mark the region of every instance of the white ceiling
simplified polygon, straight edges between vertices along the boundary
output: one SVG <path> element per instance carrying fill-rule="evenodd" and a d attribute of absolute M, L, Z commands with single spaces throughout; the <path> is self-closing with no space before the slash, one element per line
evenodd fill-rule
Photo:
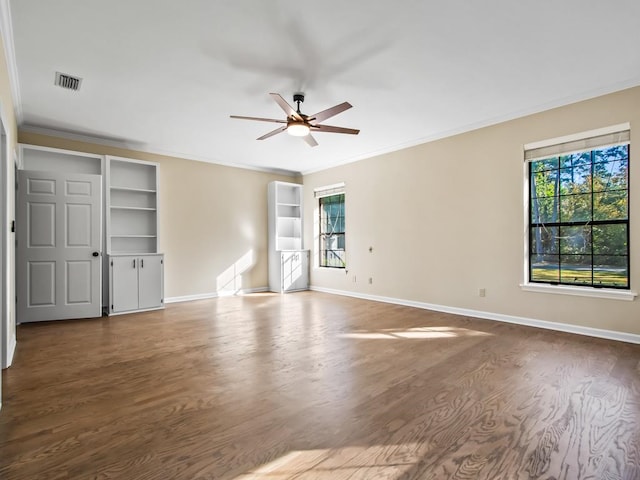
<path fill-rule="evenodd" d="M 94 137 L 130 148 L 226 164 L 301 172 L 313 171 L 640 84 L 640 0 L 484 0 L 323 1 L 265 0 L 11 0 L 10 4 L 21 105 L 20 123 L 25 130 L 49 129 Z M 230 119 L 230 114 L 277 118 L 285 116 L 267 93 L 278 92 L 290 102 L 295 91 L 305 91 L 307 98 L 301 110 L 308 115 L 348 100 L 354 107 L 325 123 L 362 130 L 358 136 L 323 133 L 314 134 L 320 145 L 314 148 L 284 133 L 260 142 L 255 139 L 278 125 Z M 53 85 L 56 70 L 83 78 L 81 92 L 72 92 Z"/>

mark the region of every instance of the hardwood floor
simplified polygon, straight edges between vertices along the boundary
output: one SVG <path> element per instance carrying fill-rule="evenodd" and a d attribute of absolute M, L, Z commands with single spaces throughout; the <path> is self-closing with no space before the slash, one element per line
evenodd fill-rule
<path fill-rule="evenodd" d="M 170 305 L 163 311 L 106 318 L 19 326 L 15 364 L 3 373 L 4 406 L 0 414 L 0 477 L 4 479 L 232 479 L 236 480 L 339 479 L 640 479 L 640 346 L 311 292 L 286 295 L 261 294 Z"/>

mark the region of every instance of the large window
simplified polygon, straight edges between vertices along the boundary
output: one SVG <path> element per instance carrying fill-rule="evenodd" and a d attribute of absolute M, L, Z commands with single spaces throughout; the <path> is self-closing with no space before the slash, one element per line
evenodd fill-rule
<path fill-rule="evenodd" d="M 529 186 L 529 282 L 629 289 L 629 214 L 628 209 L 629 187 L 628 183 L 629 157 L 628 131 L 559 145 L 547 151 L 556 150 L 558 154 L 528 160 Z M 545 149 L 539 149 L 528 156 L 545 153 Z M 584 149 L 585 145 L 597 145 Z M 571 151 L 580 145 L 582 149 Z"/>
<path fill-rule="evenodd" d="M 345 249 L 345 194 L 341 193 L 318 198 L 319 204 L 319 266 L 324 267 L 345 268 L 346 264 Z"/>

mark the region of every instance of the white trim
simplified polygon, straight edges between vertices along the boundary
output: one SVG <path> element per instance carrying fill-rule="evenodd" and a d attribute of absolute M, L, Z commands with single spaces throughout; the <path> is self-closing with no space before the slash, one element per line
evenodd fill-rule
<path fill-rule="evenodd" d="M 83 152 L 72 150 L 62 149 L 54 147 L 48 147 L 44 146 L 21 143 L 18 144 L 19 155 L 21 159 L 21 164 L 24 165 L 24 150 L 35 150 L 68 155 L 72 156 L 76 156 L 86 158 L 90 158 L 98 160 L 103 160 L 105 156 L 98 154 Z"/>
<path fill-rule="evenodd" d="M 134 159 L 128 157 L 124 157 L 109 155 L 105 155 L 105 160 L 109 161 L 112 160 L 130 163 L 159 167 L 160 163 L 159 162 L 142 160 Z"/>
<path fill-rule="evenodd" d="M 634 291 L 617 289 L 598 288 L 561 285 L 557 285 L 530 283 L 524 283 L 519 285 L 523 291 L 568 295 L 619 300 L 633 301 L 638 294 Z"/>
<path fill-rule="evenodd" d="M 16 337 L 14 334 L 13 336 L 9 338 L 9 342 L 7 346 L 7 357 L 3 360 L 5 361 L 2 366 L 2 368 L 6 368 L 11 367 L 14 356 L 17 345 Z"/>
<path fill-rule="evenodd" d="M 10 4 L 9 0 L 0 0 L 0 32 L 2 36 L 9 79 L 11 93 L 16 121 L 18 125 L 22 122 L 23 118 L 18 72 L 15 54 L 14 38 L 12 25 Z"/>
<path fill-rule="evenodd" d="M 16 348 L 16 328 L 15 307 L 15 303 L 12 303 L 15 296 L 15 273 L 12 265 L 11 246 L 15 244 L 15 234 L 9 230 L 10 222 L 15 219 L 14 212 L 9 210 L 10 200 L 15 198 L 15 179 L 13 174 L 17 157 L 15 149 L 10 148 L 13 143 L 12 133 L 7 129 L 7 119 L 6 102 L 0 102 L 0 136 L 4 135 L 4 142 L 0 142 L 4 151 L 0 156 L 0 160 L 4 156 L 7 163 L 0 165 L 1 170 L 0 177 L 2 181 L 0 188 L 2 210 L 0 214 L 1 227 L 0 232 L 2 236 L 0 254 L 3 260 L 0 260 L 2 280 L 0 282 L 2 289 L 0 296 L 2 303 L 0 310 L 1 315 L 0 322 L 2 346 L 0 344 L 0 369 L 11 366 Z M 14 182 L 9 182 L 9 178 L 14 178 Z"/>
<path fill-rule="evenodd" d="M 530 255 L 529 246 L 530 227 L 529 199 L 530 182 L 529 173 L 529 165 L 527 162 L 523 162 L 523 213 L 524 229 L 523 242 L 524 246 L 523 269 L 523 281 L 528 280 L 529 270 Z"/>
<path fill-rule="evenodd" d="M 569 142 L 577 141 L 592 137 L 596 137 L 620 132 L 630 130 L 630 122 L 620 124 L 587 131 L 539 141 L 529 143 L 524 145 L 524 150 L 532 150 Z"/>
<path fill-rule="evenodd" d="M 396 298 L 365 294 L 354 292 L 311 286 L 310 290 L 331 294 L 339 295 L 412 307 L 471 317 L 497 321 L 557 331 L 630 343 L 640 344 L 640 335 L 622 332 L 554 322 L 482 311 L 426 303 Z"/>
<path fill-rule="evenodd" d="M 213 292 L 201 294 L 189 295 L 165 298 L 164 304 L 186 302 L 193 301 L 216 298 L 232 296 L 266 292 L 269 291 L 268 287 L 259 287 L 255 288 L 251 288 L 234 291 L 229 291 Z"/>
<path fill-rule="evenodd" d="M 133 153 L 139 153 L 155 155 L 202 162 L 229 167 L 281 175 L 291 177 L 299 176 L 300 172 L 293 171 L 282 169 L 261 167 L 221 161 L 216 159 L 183 153 L 156 149 L 142 149 L 142 143 L 137 145 L 125 140 L 121 140 L 105 139 L 100 137 L 69 132 L 30 125 L 23 125 L 19 127 L 21 132 L 31 133 L 87 143 L 97 145 L 129 150 Z"/>

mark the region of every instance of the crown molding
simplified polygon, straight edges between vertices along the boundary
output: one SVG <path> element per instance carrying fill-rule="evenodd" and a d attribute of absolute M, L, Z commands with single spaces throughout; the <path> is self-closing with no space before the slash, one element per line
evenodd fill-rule
<path fill-rule="evenodd" d="M 15 54 L 15 48 L 14 43 L 10 4 L 9 0 L 0 0 L 0 32 L 2 37 L 12 98 L 16 121 L 18 125 L 23 121 L 23 115 L 21 99 L 17 66 Z"/>

